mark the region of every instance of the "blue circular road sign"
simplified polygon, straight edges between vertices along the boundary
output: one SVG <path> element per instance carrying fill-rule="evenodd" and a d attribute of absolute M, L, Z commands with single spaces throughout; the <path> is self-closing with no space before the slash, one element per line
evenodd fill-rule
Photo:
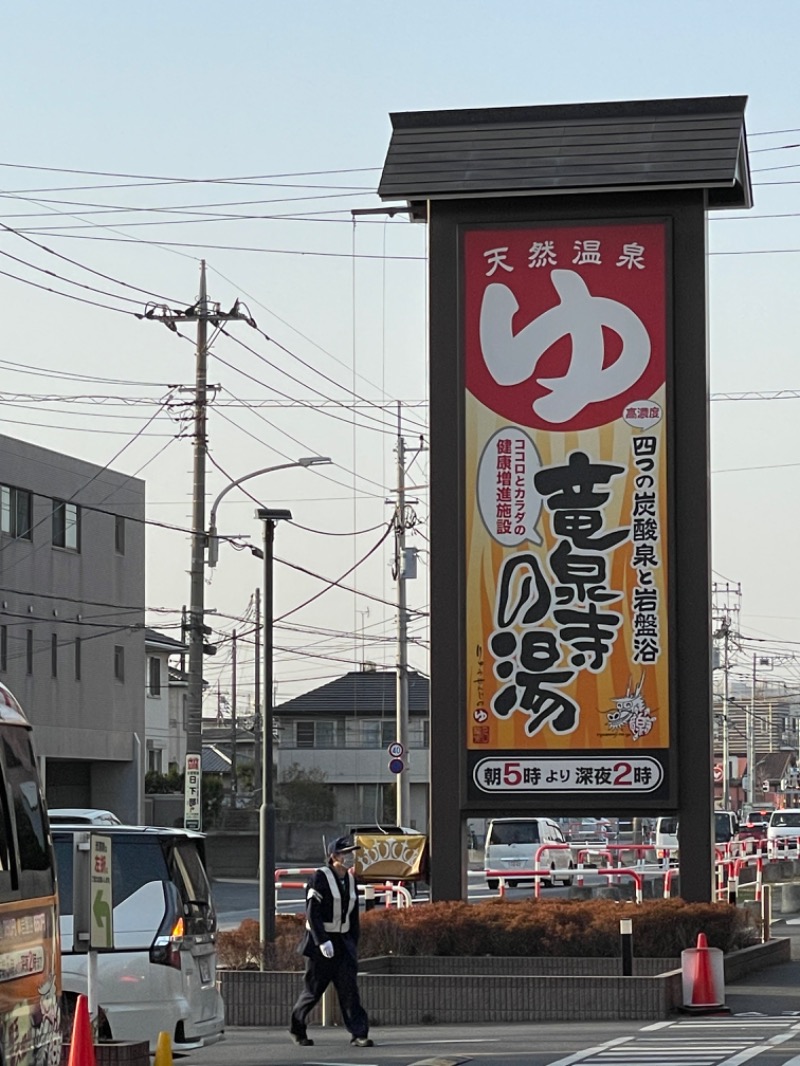
<path fill-rule="evenodd" d="M 401 773 L 404 768 L 404 763 L 402 759 L 398 758 L 394 758 L 389 761 L 388 767 L 391 772 L 395 774 Z"/>

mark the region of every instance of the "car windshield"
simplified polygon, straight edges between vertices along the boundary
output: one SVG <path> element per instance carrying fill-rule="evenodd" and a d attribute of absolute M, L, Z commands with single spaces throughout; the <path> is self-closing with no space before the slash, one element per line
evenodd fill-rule
<path fill-rule="evenodd" d="M 500 822 L 492 824 L 489 844 L 499 845 L 540 843 L 538 824 L 534 822 L 515 822 L 505 823 Z"/>
<path fill-rule="evenodd" d="M 800 827 L 800 810 L 795 811 L 784 811 L 776 812 L 772 815 L 771 824 L 774 827 Z"/>

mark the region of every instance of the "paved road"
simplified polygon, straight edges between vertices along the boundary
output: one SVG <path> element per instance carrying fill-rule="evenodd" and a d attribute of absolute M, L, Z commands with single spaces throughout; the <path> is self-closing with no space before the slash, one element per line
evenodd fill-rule
<path fill-rule="evenodd" d="M 259 919 L 258 884 L 257 880 L 227 879 L 215 879 L 212 886 L 220 928 L 225 930 L 235 928 L 246 918 Z M 276 895 L 276 909 L 278 913 L 302 913 L 305 905 L 302 889 L 279 889 Z M 471 870 L 468 874 L 468 895 L 471 902 L 496 896 L 498 892 L 487 889 L 483 870 Z M 529 886 L 507 890 L 507 899 L 530 898 L 533 889 Z M 544 898 L 566 897 L 568 889 L 559 887 L 541 890 Z M 428 899 L 428 889 L 421 886 L 415 898 L 421 901 Z M 589 884 L 593 876 L 597 883 L 605 883 L 605 879 L 587 873 L 585 882 Z"/>
<path fill-rule="evenodd" d="M 464 1063 L 473 1066 L 744 1066 L 800 1066 L 800 915 L 777 918 L 772 927 L 773 935 L 792 937 L 793 959 L 728 986 L 725 1003 L 731 1013 L 693 1017 L 678 1015 L 667 1021 L 640 1022 L 495 1024 L 373 1028 L 374 1049 L 356 1049 L 349 1046 L 348 1034 L 340 1028 L 313 1027 L 308 1033 L 316 1040 L 313 1049 L 293 1046 L 285 1030 L 269 1028 L 241 1028 L 228 1030 L 222 1042 L 190 1053 L 192 1066 L 260 1066 L 278 1063 L 329 1066 L 453 1066 Z M 222 913 L 234 921 L 246 913 L 255 893 L 257 917 L 257 884 L 226 883 L 214 887 Z M 296 908 L 298 898 L 282 900 L 280 906 Z M 477 893 L 482 874 L 477 871 L 471 880 Z"/>
<path fill-rule="evenodd" d="M 191 1054 L 196 1066 L 261 1066 L 265 1063 L 296 1063 L 311 1066 L 451 1066 L 464 1062 L 480 1066 L 621 1066 L 736 1066 L 753 1061 L 759 1066 L 798 1066 L 800 1062 L 800 1017 L 793 1015 L 736 1015 L 695 1018 L 680 1017 L 655 1023 L 535 1024 L 372 1028 L 375 1046 L 369 1050 L 350 1047 L 347 1033 L 341 1029 L 313 1027 L 308 1032 L 315 1041 L 313 1049 L 294 1046 L 285 1031 L 270 1029 L 230 1029 L 222 1042 Z"/>

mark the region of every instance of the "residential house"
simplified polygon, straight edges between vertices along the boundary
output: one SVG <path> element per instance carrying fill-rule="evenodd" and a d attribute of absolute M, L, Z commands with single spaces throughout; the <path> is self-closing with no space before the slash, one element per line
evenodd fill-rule
<path fill-rule="evenodd" d="M 396 671 L 371 668 L 352 672 L 274 707 L 275 753 L 278 784 L 293 766 L 303 771 L 321 770 L 335 797 L 336 819 L 341 825 L 395 820 L 396 776 L 390 771 L 388 746 L 396 740 Z M 410 784 L 410 827 L 427 832 L 429 807 L 429 678 L 413 670 L 408 673 L 409 708 L 408 749 L 403 758 Z"/>
<path fill-rule="evenodd" d="M 145 633 L 146 670 L 145 687 L 145 729 L 146 743 L 145 770 L 165 773 L 173 766 L 183 771 L 186 752 L 186 727 L 185 718 L 186 684 L 184 676 L 180 670 L 171 666 L 171 658 L 188 653 L 188 644 L 147 627 Z"/>

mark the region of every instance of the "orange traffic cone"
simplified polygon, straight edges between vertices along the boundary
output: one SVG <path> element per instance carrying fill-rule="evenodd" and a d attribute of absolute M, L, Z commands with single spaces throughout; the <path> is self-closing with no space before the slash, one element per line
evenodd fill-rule
<path fill-rule="evenodd" d="M 92 1032 L 88 1009 L 88 1002 L 86 996 L 80 994 L 77 998 L 73 1023 L 68 1061 L 68 1066 L 96 1066 L 96 1062 Z"/>
<path fill-rule="evenodd" d="M 711 960 L 706 935 L 702 932 L 698 934 L 696 946 L 696 963 L 691 998 L 691 1006 L 696 1007 L 721 1006 L 721 1000 L 715 991 Z"/>

